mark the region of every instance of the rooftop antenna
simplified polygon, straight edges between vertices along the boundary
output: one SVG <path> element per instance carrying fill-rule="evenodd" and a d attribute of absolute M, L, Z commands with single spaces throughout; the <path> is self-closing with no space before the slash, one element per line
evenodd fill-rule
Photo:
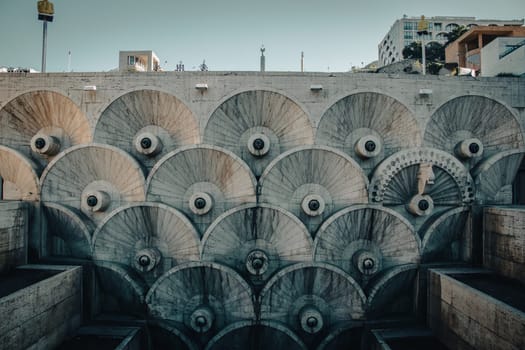
<path fill-rule="evenodd" d="M 260 70 L 261 72 L 265 72 L 265 58 L 264 54 L 265 50 L 264 45 L 262 45 L 260 51 L 261 51 L 260 64 Z"/>
<path fill-rule="evenodd" d="M 301 72 L 304 72 L 304 53 L 302 50 L 301 55 Z"/>
<path fill-rule="evenodd" d="M 69 49 L 68 54 L 68 59 L 67 72 L 71 72 L 71 52 Z"/>
<path fill-rule="evenodd" d="M 208 71 L 208 67 L 205 62 L 205 61 L 204 59 L 202 63 L 199 67 L 201 72 L 202 71 L 204 72 Z"/>

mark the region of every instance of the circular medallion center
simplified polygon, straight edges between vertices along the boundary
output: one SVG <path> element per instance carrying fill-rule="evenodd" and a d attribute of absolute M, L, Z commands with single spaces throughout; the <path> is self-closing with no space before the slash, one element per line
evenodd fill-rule
<path fill-rule="evenodd" d="M 43 149 L 46 145 L 46 141 L 44 139 L 40 137 L 41 138 L 37 138 L 34 143 L 36 148 L 39 149 Z"/>
<path fill-rule="evenodd" d="M 141 139 L 140 144 L 143 149 L 149 149 L 152 145 L 152 141 L 149 137 L 145 137 Z"/>
<path fill-rule="evenodd" d="M 98 198 L 94 195 L 89 195 L 87 198 L 86 202 L 89 207 L 95 207 L 98 203 Z"/>
<path fill-rule="evenodd" d="M 371 152 L 375 151 L 376 147 L 376 143 L 374 141 L 368 140 L 370 141 L 366 141 L 365 145 L 365 149 L 369 152 Z"/>

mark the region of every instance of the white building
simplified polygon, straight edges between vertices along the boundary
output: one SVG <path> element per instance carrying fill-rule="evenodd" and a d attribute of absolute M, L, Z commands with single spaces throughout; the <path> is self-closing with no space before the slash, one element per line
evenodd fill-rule
<path fill-rule="evenodd" d="M 481 49 L 481 76 L 495 76 L 499 74 L 511 74 L 519 76 L 525 74 L 525 37 L 498 37 Z"/>
<path fill-rule="evenodd" d="M 119 51 L 119 71 L 123 72 L 124 71 L 147 72 L 156 71 L 160 71 L 160 63 L 159 59 L 153 51 Z"/>
<path fill-rule="evenodd" d="M 415 41 L 424 39 L 427 43 L 433 41 L 443 44 L 447 41 L 445 34 L 451 31 L 458 26 L 465 26 L 468 28 L 479 25 L 502 26 L 509 25 L 520 26 L 524 24 L 524 19 L 514 20 L 496 20 L 488 19 L 484 20 L 473 17 L 461 17 L 441 16 L 429 17 L 425 18 L 428 22 L 429 26 L 428 31 L 429 33 L 420 38 L 417 33 L 418 22 L 420 21 L 421 17 L 409 17 L 405 15 L 403 18 L 396 20 L 388 32 L 378 46 L 379 56 L 379 66 L 383 66 L 389 64 L 402 60 L 403 58 L 402 52 L 404 47 Z"/>

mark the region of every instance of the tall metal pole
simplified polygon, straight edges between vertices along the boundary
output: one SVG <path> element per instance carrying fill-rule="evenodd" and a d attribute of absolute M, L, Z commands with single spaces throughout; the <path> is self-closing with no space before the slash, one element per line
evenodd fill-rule
<path fill-rule="evenodd" d="M 428 34 L 429 23 L 425 20 L 425 16 L 421 15 L 421 19 L 418 23 L 418 27 L 417 32 L 421 39 L 422 61 L 422 74 L 426 76 L 426 56 L 425 43 L 424 36 Z"/>
<path fill-rule="evenodd" d="M 47 36 L 47 23 L 53 21 L 54 9 L 54 5 L 47 0 L 41 0 L 37 2 L 38 17 L 38 21 L 39 20 L 43 21 L 43 31 L 42 54 L 42 59 L 41 72 L 44 73 L 46 72 L 46 58 Z"/>
<path fill-rule="evenodd" d="M 47 22 L 45 19 L 43 22 L 43 36 L 42 53 L 42 57 L 41 72 L 44 73 L 46 72 L 46 56 L 47 36 Z"/>
<path fill-rule="evenodd" d="M 425 44 L 424 39 L 421 40 L 422 52 L 422 74 L 425 75 L 426 75 L 426 55 Z"/>

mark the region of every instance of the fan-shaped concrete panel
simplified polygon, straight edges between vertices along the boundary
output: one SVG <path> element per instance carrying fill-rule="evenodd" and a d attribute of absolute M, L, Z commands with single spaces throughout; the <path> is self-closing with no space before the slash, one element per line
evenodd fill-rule
<path fill-rule="evenodd" d="M 35 201 L 40 198 L 40 187 L 38 177 L 35 170 L 36 165 L 21 153 L 11 148 L 0 145 L 0 200 L 16 200 Z"/>
<path fill-rule="evenodd" d="M 222 103 L 212 114 L 206 126 L 204 134 L 204 142 L 216 145 L 227 149 L 237 154 L 250 166 L 256 176 L 260 176 L 269 162 L 280 154 L 294 147 L 313 143 L 313 129 L 307 113 L 296 103 L 288 97 L 275 92 L 263 90 L 253 90 L 239 93 Z"/>
<path fill-rule="evenodd" d="M 202 260 L 207 261 L 214 261 L 228 266 L 234 269 L 254 285 L 261 285 L 274 273 L 284 267 L 297 262 L 311 261 L 312 249 L 312 240 L 308 231 L 302 222 L 290 213 L 280 208 L 264 204 L 257 205 L 250 204 L 235 208 L 223 214 L 212 224 L 203 237 Z"/>
<path fill-rule="evenodd" d="M 374 92 L 362 92 L 342 98 L 334 104 L 324 113 L 318 126 L 316 137 L 316 143 L 339 149 L 352 156 L 368 174 L 381 160 L 402 149 L 416 147 L 421 145 L 421 135 L 417 120 L 411 111 L 403 104 L 397 100 L 386 95 Z"/>
<path fill-rule="evenodd" d="M 44 171 L 41 178 L 42 202 L 56 202 L 80 210 L 96 223 L 101 222 L 110 211 L 126 203 L 144 201 L 145 197 L 144 188 L 145 179 L 141 167 L 130 155 L 119 149 L 112 146 L 97 144 L 73 146 L 53 160 Z"/>
<path fill-rule="evenodd" d="M 236 155 L 226 150 L 212 146 L 203 145 L 184 147 L 168 154 L 159 161 L 152 170 L 147 180 L 147 195 L 148 201 L 159 201 L 174 207 L 183 212 L 189 217 L 202 235 L 208 226 L 220 215 L 226 210 L 239 205 L 256 201 L 256 180 L 247 165 Z"/>
<path fill-rule="evenodd" d="M 94 131 L 94 141 L 111 145 L 118 147 L 133 155 L 144 166 L 149 169 L 164 155 L 177 148 L 187 145 L 200 143 L 200 138 L 198 124 L 196 118 L 189 108 L 175 96 L 163 92 L 152 90 L 138 90 L 122 95 L 114 101 L 101 113 Z"/>
<path fill-rule="evenodd" d="M 151 285 L 156 279 L 175 265 L 189 261 L 198 261 L 200 252 L 200 240 L 197 232 L 190 222 L 183 214 L 172 208 L 160 203 L 140 203 L 121 207 L 109 214 L 99 226 L 93 236 L 93 256 L 95 260 L 113 262 L 135 271 Z"/>
<path fill-rule="evenodd" d="M 424 146 L 441 149 L 455 155 L 464 162 L 469 168 L 481 160 L 503 151 L 523 147 L 524 142 L 520 125 L 513 113 L 505 105 L 487 97 L 471 95 L 458 97 L 446 102 L 435 111 L 427 125 L 424 137 Z"/>
<path fill-rule="evenodd" d="M 0 143 L 18 150 L 27 157 L 30 158 L 42 168 L 59 153 L 72 146 L 91 142 L 91 130 L 87 118 L 77 105 L 67 97 L 55 92 L 42 90 L 25 93 L 16 97 L 5 105 L 0 111 Z"/>
<path fill-rule="evenodd" d="M 261 193 L 260 202 L 269 203 L 283 207 L 299 217 L 307 226 L 312 234 L 316 231 L 320 224 L 333 213 L 349 205 L 368 202 L 367 195 L 368 180 L 359 165 L 351 158 L 342 152 L 335 149 L 323 146 L 307 146 L 294 149 L 284 153 L 272 161 L 263 174 L 260 180 Z"/>

